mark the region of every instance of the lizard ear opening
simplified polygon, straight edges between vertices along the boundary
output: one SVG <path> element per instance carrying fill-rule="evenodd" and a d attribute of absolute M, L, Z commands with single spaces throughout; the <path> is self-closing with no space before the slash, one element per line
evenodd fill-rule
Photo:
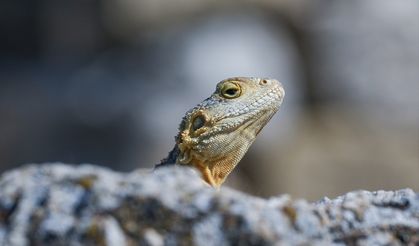
<path fill-rule="evenodd" d="M 191 137 L 195 137 L 200 136 L 200 135 L 208 130 L 208 127 L 210 123 L 209 121 L 210 121 L 208 117 L 204 112 L 200 111 L 199 110 L 196 114 L 191 117 L 191 120 L 189 126 L 189 130 Z"/>
<path fill-rule="evenodd" d="M 197 115 L 192 121 L 192 130 L 195 131 L 201 128 L 205 125 L 206 121 L 205 117 L 202 115 Z"/>

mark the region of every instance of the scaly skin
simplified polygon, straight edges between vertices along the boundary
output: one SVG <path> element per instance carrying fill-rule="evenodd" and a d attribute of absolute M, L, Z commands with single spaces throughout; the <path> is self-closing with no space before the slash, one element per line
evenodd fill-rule
<path fill-rule="evenodd" d="M 179 127 L 179 133 L 176 137 L 176 145 L 167 157 L 157 167 L 173 164 L 189 165 L 197 168 L 206 182 L 215 187 L 219 187 L 242 158 L 261 130 L 278 110 L 285 94 L 282 86 L 278 81 L 271 79 L 237 77 L 224 80 L 218 83 L 215 92 L 208 98 L 186 113 Z"/>

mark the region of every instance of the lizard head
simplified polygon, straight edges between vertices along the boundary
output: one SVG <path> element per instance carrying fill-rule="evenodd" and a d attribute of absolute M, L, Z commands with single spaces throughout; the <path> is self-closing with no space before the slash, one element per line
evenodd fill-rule
<path fill-rule="evenodd" d="M 211 185 L 217 187 L 221 185 L 227 176 L 239 162 L 258 134 L 279 108 L 284 96 L 284 90 L 282 86 L 277 80 L 260 78 L 235 77 L 224 80 L 218 83 L 215 92 L 208 98 L 186 113 L 179 128 L 179 133 L 176 139 L 179 152 L 176 163 L 194 166 L 200 170 L 205 181 Z"/>

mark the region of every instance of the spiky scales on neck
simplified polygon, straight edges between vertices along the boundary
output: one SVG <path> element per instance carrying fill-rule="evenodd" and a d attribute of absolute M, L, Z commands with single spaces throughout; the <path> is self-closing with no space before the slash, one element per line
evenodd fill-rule
<path fill-rule="evenodd" d="M 175 146 L 166 159 L 162 160 L 157 167 L 172 164 L 190 165 L 198 169 L 202 174 L 204 180 L 212 186 L 219 187 L 228 175 L 242 158 L 261 130 L 278 110 L 285 94 L 282 86 L 278 81 L 271 79 L 239 77 L 234 77 L 219 82 L 214 93 L 195 107 L 188 111 L 180 124 Z"/>

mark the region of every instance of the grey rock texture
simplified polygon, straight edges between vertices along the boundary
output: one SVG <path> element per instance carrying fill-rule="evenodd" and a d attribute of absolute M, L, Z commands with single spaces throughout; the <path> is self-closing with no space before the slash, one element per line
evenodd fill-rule
<path fill-rule="evenodd" d="M 297 245 L 419 245 L 419 194 L 409 189 L 394 191 L 379 191 L 375 192 L 361 191 L 351 192 L 332 200 L 325 198 L 313 204 L 303 200 L 294 200 L 286 195 L 265 199 L 250 196 L 225 187 L 220 190 L 214 190 L 203 183 L 197 173 L 193 169 L 178 167 L 162 168 L 153 172 L 149 170 L 140 170 L 129 173 L 117 173 L 104 168 L 90 165 L 73 166 L 58 164 L 32 165 L 4 173 L 0 179 L 0 245 L 231 245 L 270 245 L 274 244 Z"/>

